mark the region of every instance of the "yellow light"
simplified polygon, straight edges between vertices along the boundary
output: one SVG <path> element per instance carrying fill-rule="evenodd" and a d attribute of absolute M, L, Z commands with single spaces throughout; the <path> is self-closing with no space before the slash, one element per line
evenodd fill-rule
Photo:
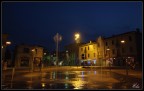
<path fill-rule="evenodd" d="M 78 33 L 76 34 L 75 35 L 75 40 L 79 39 L 80 35 Z"/>
<path fill-rule="evenodd" d="M 45 87 L 45 83 L 42 83 L 42 87 Z"/>
<path fill-rule="evenodd" d="M 33 48 L 32 51 L 35 51 Z"/>
<path fill-rule="evenodd" d="M 106 50 L 111 50 L 109 48 Z"/>
<path fill-rule="evenodd" d="M 2 47 L 3 49 L 3 46 Z"/>
<path fill-rule="evenodd" d="M 125 43 L 125 41 L 123 40 L 121 40 L 121 43 Z"/>
<path fill-rule="evenodd" d="M 11 43 L 12 42 L 8 41 L 7 40 L 6 45 L 10 45 Z"/>

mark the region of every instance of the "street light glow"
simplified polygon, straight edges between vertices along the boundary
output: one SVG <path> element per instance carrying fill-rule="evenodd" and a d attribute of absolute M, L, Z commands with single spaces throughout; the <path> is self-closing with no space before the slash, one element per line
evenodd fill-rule
<path fill-rule="evenodd" d="M 8 41 L 7 40 L 6 45 L 10 45 L 11 43 L 12 42 Z"/>
<path fill-rule="evenodd" d="M 46 53 L 43 54 L 46 55 Z"/>
<path fill-rule="evenodd" d="M 106 50 L 111 50 L 109 48 Z"/>
<path fill-rule="evenodd" d="M 81 36 L 77 33 L 76 35 L 75 33 L 75 40 L 79 39 L 80 37 Z"/>
<path fill-rule="evenodd" d="M 121 43 L 125 43 L 125 41 L 123 40 L 121 40 Z"/>
<path fill-rule="evenodd" d="M 36 50 L 32 49 L 33 52 Z"/>

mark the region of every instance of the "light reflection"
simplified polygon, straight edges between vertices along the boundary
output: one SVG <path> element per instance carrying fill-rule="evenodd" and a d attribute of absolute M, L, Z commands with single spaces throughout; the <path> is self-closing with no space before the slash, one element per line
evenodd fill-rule
<path fill-rule="evenodd" d="M 65 84 L 65 88 L 68 88 L 68 84 L 66 82 Z"/>
<path fill-rule="evenodd" d="M 96 71 L 94 71 L 94 74 L 96 74 Z"/>
<path fill-rule="evenodd" d="M 77 81 L 73 81 L 72 84 L 74 87 L 74 89 L 82 89 L 85 83 L 85 81 L 79 80 Z"/>
<path fill-rule="evenodd" d="M 67 80 L 70 78 L 67 76 L 64 78 Z"/>
<path fill-rule="evenodd" d="M 55 79 L 55 75 L 56 73 L 54 71 L 53 75 L 53 79 Z"/>
<path fill-rule="evenodd" d="M 45 83 L 42 83 L 42 87 L 44 88 L 45 87 Z"/>

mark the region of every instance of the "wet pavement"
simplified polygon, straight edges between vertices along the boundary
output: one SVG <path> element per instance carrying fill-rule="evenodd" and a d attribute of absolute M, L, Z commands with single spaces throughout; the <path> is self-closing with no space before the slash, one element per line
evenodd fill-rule
<path fill-rule="evenodd" d="M 142 79 L 137 78 L 129 76 L 127 76 L 110 71 L 102 70 L 98 69 L 100 70 L 94 70 L 86 71 L 88 70 L 80 71 L 74 71 L 64 70 L 66 71 L 57 70 L 40 72 L 38 71 L 34 72 L 30 72 L 16 73 L 12 76 L 12 74 L 3 74 L 2 85 L 2 89 L 142 89 Z"/>

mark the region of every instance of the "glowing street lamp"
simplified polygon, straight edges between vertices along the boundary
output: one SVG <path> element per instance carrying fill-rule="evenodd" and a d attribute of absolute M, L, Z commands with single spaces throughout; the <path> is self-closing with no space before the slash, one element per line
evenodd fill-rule
<path fill-rule="evenodd" d="M 75 39 L 76 43 L 79 43 L 80 41 L 80 34 L 78 33 L 75 34 Z"/>
<path fill-rule="evenodd" d="M 121 43 L 125 43 L 125 40 L 121 40 Z"/>
<path fill-rule="evenodd" d="M 109 59 L 109 64 L 110 70 L 111 72 L 111 66 L 110 55 L 110 49 L 108 48 L 105 50 L 109 51 L 109 57 L 108 55 Z"/>
<path fill-rule="evenodd" d="M 11 43 L 12 42 L 8 41 L 7 40 L 6 45 L 10 45 Z"/>
<path fill-rule="evenodd" d="M 125 59 L 126 67 L 126 74 L 128 77 L 128 70 L 127 61 Z M 124 44 L 125 42 L 125 40 L 121 40 L 121 44 Z"/>
<path fill-rule="evenodd" d="M 80 43 L 80 34 L 79 33 L 75 33 L 74 37 L 75 35 L 75 39 L 76 43 L 79 43 Z M 76 52 L 76 60 L 78 58 L 78 54 Z M 77 64 L 77 68 L 78 66 L 78 62 L 76 62 Z M 78 48 L 78 45 L 76 44 L 77 46 Z"/>

